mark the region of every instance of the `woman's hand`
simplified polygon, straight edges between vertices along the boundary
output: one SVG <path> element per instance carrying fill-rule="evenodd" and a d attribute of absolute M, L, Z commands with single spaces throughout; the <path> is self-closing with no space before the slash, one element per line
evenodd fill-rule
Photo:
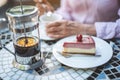
<path fill-rule="evenodd" d="M 79 34 L 83 29 L 82 25 L 80 28 L 79 25 L 79 24 L 75 22 L 63 20 L 62 21 L 58 21 L 51 23 L 48 24 L 46 30 L 48 36 L 54 38 L 58 39 L 61 38 L 72 35 Z"/>
<path fill-rule="evenodd" d="M 92 35 L 96 35 L 96 33 L 95 26 L 93 25 L 81 24 L 76 22 L 63 20 L 62 21 L 58 21 L 54 22 L 48 24 L 46 30 L 48 36 L 54 38 L 58 39 L 61 38 L 66 37 L 71 35 L 82 34 Z"/>
<path fill-rule="evenodd" d="M 36 7 L 37 7 L 39 11 L 39 15 L 43 15 L 45 12 L 52 11 L 53 13 L 54 9 L 53 6 L 46 0 L 32 0 L 36 3 Z"/>

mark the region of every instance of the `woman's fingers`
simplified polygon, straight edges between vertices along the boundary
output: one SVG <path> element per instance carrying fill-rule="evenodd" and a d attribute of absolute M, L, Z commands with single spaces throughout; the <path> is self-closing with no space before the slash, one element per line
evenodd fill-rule
<path fill-rule="evenodd" d="M 46 26 L 48 29 L 52 27 L 57 27 L 61 25 L 61 24 L 56 22 L 52 23 L 52 22 L 46 25 Z"/>
<path fill-rule="evenodd" d="M 51 32 L 57 32 L 63 30 L 64 27 L 65 29 L 65 25 L 61 23 L 57 22 L 53 23 L 51 23 L 46 26 L 46 32 L 50 33 Z"/>
<path fill-rule="evenodd" d="M 51 28 L 51 31 L 50 28 L 48 32 L 47 30 L 47 34 L 49 37 L 56 38 L 61 38 L 71 35 L 71 31 L 73 30 L 68 29 L 64 27 L 65 28 L 61 27 L 58 27 L 60 28 Z"/>
<path fill-rule="evenodd" d="M 59 20 L 61 21 L 57 21 L 51 22 L 47 24 L 47 28 L 59 26 L 64 25 L 66 25 L 67 21 L 63 20 Z"/>
<path fill-rule="evenodd" d="M 59 26 L 57 27 L 56 25 L 56 27 L 52 27 L 48 29 L 46 29 L 47 34 L 48 33 L 51 33 L 54 32 L 52 33 L 60 31 L 63 29 Z"/>
<path fill-rule="evenodd" d="M 71 31 L 65 31 L 67 32 L 61 31 L 55 31 L 57 32 L 48 33 L 47 35 L 50 37 L 59 39 L 60 38 L 66 37 L 72 35 L 68 33 Z"/>
<path fill-rule="evenodd" d="M 61 38 L 65 37 L 67 36 L 63 34 L 59 34 L 59 32 L 54 33 L 52 35 L 52 33 L 47 35 L 49 36 L 49 37 L 58 39 Z"/>

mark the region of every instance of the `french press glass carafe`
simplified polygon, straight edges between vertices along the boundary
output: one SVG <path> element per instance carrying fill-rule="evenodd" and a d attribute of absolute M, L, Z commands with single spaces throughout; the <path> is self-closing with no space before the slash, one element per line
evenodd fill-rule
<path fill-rule="evenodd" d="M 27 5 L 24 5 L 20 6 L 16 6 L 8 10 L 7 10 L 6 14 L 8 18 L 9 23 L 9 27 L 12 33 L 12 38 L 15 51 L 15 55 L 14 53 L 15 59 L 14 64 L 16 66 L 23 70 L 25 70 L 31 68 L 35 68 L 42 65 L 43 61 L 42 63 L 40 48 L 40 36 L 39 31 L 38 14 L 38 10 L 35 6 Z M 17 63 L 21 66 L 16 65 L 15 63 Z"/>

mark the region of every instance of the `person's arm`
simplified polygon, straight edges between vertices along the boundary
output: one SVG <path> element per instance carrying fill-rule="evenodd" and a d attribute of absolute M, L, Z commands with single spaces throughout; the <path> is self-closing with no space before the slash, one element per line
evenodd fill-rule
<path fill-rule="evenodd" d="M 104 39 L 118 38 L 120 38 L 120 19 L 116 20 L 116 22 L 97 22 L 93 25 L 88 25 L 87 24 L 88 28 L 86 28 L 86 34 L 91 35 L 95 35 L 95 33 L 97 37 Z M 120 10 L 119 8 L 118 14 L 120 17 Z M 85 28 L 85 25 L 84 26 Z M 92 26 L 93 26 L 93 27 L 92 28 Z"/>
<path fill-rule="evenodd" d="M 73 35 L 76 34 L 80 34 L 87 35 L 96 36 L 96 28 L 94 24 L 83 24 L 73 21 L 68 21 L 68 22 L 67 26 L 70 27 L 70 25 L 73 29 L 73 32 L 71 31 Z M 77 28 L 74 28 L 75 27 Z"/>
<path fill-rule="evenodd" d="M 72 35 L 80 34 L 87 35 L 96 36 L 103 39 L 119 38 L 120 38 L 120 19 L 119 19 L 115 22 L 96 22 L 95 25 L 87 24 L 83 24 L 73 21 L 61 21 L 57 22 L 59 21 L 49 24 L 47 27 L 47 33 L 50 37 L 55 38 L 61 38 Z"/>
<path fill-rule="evenodd" d="M 107 39 L 116 38 L 120 38 L 120 19 L 119 19 L 115 22 L 96 22 L 94 25 L 90 24 L 83 24 L 73 21 L 61 21 L 55 22 L 51 24 L 48 25 L 47 29 L 47 33 L 50 37 L 57 38 L 61 38 L 72 35 L 81 34 L 85 34 L 100 37 L 98 38 Z M 118 13 L 119 15 L 120 17 L 120 9 Z"/>
<path fill-rule="evenodd" d="M 84 31 L 85 33 L 83 34 L 87 35 L 96 36 L 96 28 L 94 24 L 84 24 L 84 29 L 85 27 Z"/>
<path fill-rule="evenodd" d="M 97 22 L 95 23 L 96 29 L 96 36 L 103 39 L 107 39 L 116 38 L 120 38 L 120 19 L 115 22 Z"/>
<path fill-rule="evenodd" d="M 95 25 L 84 25 L 85 28 L 86 26 L 86 31 L 85 29 L 86 34 L 91 35 L 104 39 L 109 39 L 116 38 L 120 38 L 120 19 L 119 19 L 115 22 L 96 22 Z"/>

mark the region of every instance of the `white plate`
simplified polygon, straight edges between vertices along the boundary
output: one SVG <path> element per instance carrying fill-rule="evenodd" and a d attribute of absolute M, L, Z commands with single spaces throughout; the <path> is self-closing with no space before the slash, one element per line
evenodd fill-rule
<path fill-rule="evenodd" d="M 45 31 L 45 27 L 43 23 L 42 25 L 41 22 L 39 26 L 40 35 L 40 39 L 45 40 L 55 40 L 54 38 L 50 38 L 49 35 L 48 37 Z"/>
<path fill-rule="evenodd" d="M 69 37 L 62 39 L 56 43 L 53 47 L 53 54 L 58 61 L 65 65 L 70 66 L 68 67 L 79 68 L 91 68 L 99 66 L 103 64 L 104 64 L 110 60 L 113 54 L 112 48 L 108 43 L 101 39 L 94 37 L 93 38 L 95 42 L 96 48 L 96 53 L 101 55 L 101 57 L 87 56 L 75 56 L 67 58 L 63 56 L 59 53 L 57 52 L 60 51 L 60 53 L 63 49 L 63 44 L 64 42 L 68 42 L 68 41 L 70 42 L 75 40 L 76 39 L 75 36 L 70 36 L 72 37 Z"/>

